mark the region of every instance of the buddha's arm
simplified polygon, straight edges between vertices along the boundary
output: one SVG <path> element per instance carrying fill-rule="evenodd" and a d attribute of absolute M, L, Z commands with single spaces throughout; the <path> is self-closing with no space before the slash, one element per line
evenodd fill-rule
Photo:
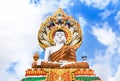
<path fill-rule="evenodd" d="M 50 52 L 49 48 L 46 48 L 45 51 L 44 61 L 48 61 L 50 53 Z"/>

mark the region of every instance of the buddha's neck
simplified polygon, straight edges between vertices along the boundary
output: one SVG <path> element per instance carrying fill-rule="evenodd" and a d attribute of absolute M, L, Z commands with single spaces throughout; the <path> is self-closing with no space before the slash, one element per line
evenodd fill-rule
<path fill-rule="evenodd" d="M 64 43 L 56 43 L 57 48 L 58 47 L 60 47 L 64 46 Z"/>

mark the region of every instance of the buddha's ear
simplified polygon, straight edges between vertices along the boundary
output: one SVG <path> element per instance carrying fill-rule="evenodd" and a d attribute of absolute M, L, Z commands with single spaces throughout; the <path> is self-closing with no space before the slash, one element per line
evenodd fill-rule
<path fill-rule="evenodd" d="M 66 43 L 66 38 L 65 36 L 64 43 Z"/>
<path fill-rule="evenodd" d="M 53 39 L 54 40 L 54 44 L 57 44 L 55 43 L 56 41 L 55 36 Z"/>

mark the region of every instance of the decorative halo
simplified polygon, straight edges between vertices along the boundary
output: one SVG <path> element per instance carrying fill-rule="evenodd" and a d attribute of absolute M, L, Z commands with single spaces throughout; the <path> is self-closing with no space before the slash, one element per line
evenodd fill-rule
<path fill-rule="evenodd" d="M 53 46 L 55 44 L 53 39 L 54 37 L 55 32 L 58 30 L 63 30 L 65 33 L 66 39 L 67 39 L 65 44 L 69 44 L 70 43 L 72 39 L 72 35 L 69 29 L 68 29 L 64 27 L 57 27 L 53 28 L 49 33 L 48 36 L 49 37 L 49 41 Z"/>
<path fill-rule="evenodd" d="M 76 50 L 78 48 L 79 48 L 82 43 L 82 31 L 80 26 L 78 22 L 75 20 L 74 19 L 72 16 L 69 16 L 65 13 L 64 12 L 60 7 L 53 15 L 48 17 L 41 25 L 38 33 L 38 40 L 40 47 L 42 47 L 44 49 L 51 46 L 55 45 L 54 42 L 53 38 L 56 31 L 59 30 L 63 30 L 65 32 L 66 38 L 66 42 L 65 44 L 69 46 L 74 46 Z"/>

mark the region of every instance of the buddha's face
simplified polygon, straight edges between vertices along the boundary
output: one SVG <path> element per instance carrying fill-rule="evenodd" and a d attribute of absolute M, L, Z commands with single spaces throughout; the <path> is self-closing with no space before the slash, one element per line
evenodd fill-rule
<path fill-rule="evenodd" d="M 54 42 L 57 43 L 65 43 L 66 41 L 65 33 L 62 31 L 57 31 L 55 34 L 54 38 Z"/>

